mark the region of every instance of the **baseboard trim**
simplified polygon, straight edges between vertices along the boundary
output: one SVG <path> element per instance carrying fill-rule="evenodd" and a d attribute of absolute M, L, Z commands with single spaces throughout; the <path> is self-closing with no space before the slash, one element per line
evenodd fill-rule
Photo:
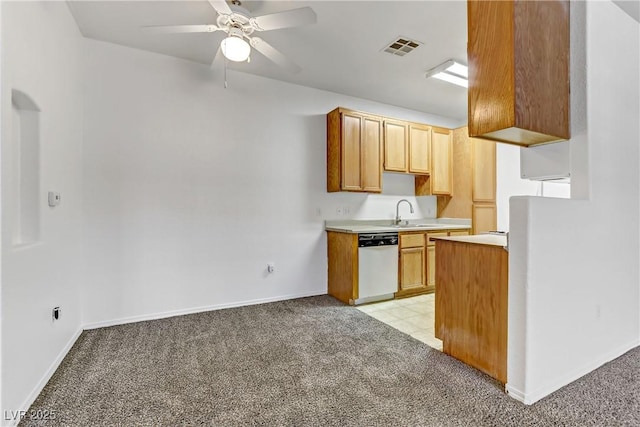
<path fill-rule="evenodd" d="M 567 385 L 611 361 L 621 356 L 627 352 L 640 345 L 640 340 L 636 339 L 631 342 L 621 346 L 607 353 L 593 362 L 587 364 L 578 369 L 576 369 L 547 385 L 539 388 L 533 392 L 529 393 L 525 393 L 507 384 L 505 390 L 509 396 L 527 405 L 531 405 L 543 398 Z"/>
<path fill-rule="evenodd" d="M 84 330 L 80 327 L 71 337 L 55 358 L 41 379 L 32 390 L 17 412 L 22 411 L 27 411 L 42 391 L 68 353 Z M 14 427 L 19 423 L 20 419 L 12 420 L 7 420 L 3 419 L 3 425 Z"/>
<path fill-rule="evenodd" d="M 521 390 L 517 389 L 509 384 L 507 383 L 505 386 L 505 392 L 511 397 L 521 402 L 525 403 L 525 395 Z"/>
<path fill-rule="evenodd" d="M 319 292 L 315 291 L 312 292 L 298 293 L 266 298 L 248 300 L 230 303 L 209 305 L 186 309 L 175 310 L 128 317 L 104 321 L 89 323 L 83 325 L 83 330 L 88 330 L 139 322 L 144 321 L 155 320 L 172 317 L 230 308 L 260 304 L 321 295 L 325 295 L 326 291 Z"/>

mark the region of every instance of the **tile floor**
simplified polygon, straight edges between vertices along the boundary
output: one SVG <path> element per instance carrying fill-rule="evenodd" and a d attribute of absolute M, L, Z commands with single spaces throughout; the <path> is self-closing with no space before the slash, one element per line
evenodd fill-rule
<path fill-rule="evenodd" d="M 358 306 L 357 309 L 413 337 L 438 350 L 442 351 L 442 341 L 434 337 L 435 293 L 407 298 L 398 299 Z"/>

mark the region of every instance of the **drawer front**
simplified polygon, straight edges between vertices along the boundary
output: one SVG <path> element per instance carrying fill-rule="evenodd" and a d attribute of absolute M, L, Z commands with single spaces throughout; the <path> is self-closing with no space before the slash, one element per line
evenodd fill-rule
<path fill-rule="evenodd" d="M 449 236 L 464 236 L 469 235 L 469 231 L 467 230 L 458 230 L 454 231 L 450 231 L 449 233 Z"/>
<path fill-rule="evenodd" d="M 435 242 L 430 240 L 433 237 L 446 237 L 448 236 L 448 232 L 433 232 L 431 233 L 427 233 L 427 246 L 431 246 L 435 245 Z"/>
<path fill-rule="evenodd" d="M 423 247 L 425 244 L 425 234 L 405 234 L 400 236 L 400 248 L 415 247 Z"/>

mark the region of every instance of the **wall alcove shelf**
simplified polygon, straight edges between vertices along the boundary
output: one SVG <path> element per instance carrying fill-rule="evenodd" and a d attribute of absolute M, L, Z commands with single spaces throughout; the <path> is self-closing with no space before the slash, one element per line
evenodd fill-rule
<path fill-rule="evenodd" d="M 40 135 L 39 120 L 40 110 L 32 98 L 22 91 L 12 89 L 11 93 L 12 109 L 12 135 L 8 147 L 10 186 L 9 200 L 11 200 L 11 220 L 14 224 L 12 238 L 12 246 L 18 246 L 28 245 L 38 241 L 40 237 L 40 205 L 39 201 L 40 181 Z"/>

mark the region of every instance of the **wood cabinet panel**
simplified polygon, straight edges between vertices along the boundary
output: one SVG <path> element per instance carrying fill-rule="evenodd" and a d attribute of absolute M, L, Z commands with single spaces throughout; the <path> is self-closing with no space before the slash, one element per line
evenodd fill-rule
<path fill-rule="evenodd" d="M 426 259 L 426 268 L 427 280 L 426 284 L 429 291 L 433 291 L 436 289 L 435 272 L 436 266 L 435 262 L 436 256 L 435 245 L 435 241 L 431 240 L 434 237 L 444 237 L 449 235 L 449 232 L 445 231 L 439 232 L 427 232 L 426 247 L 427 254 Z"/>
<path fill-rule="evenodd" d="M 358 234 L 352 234 L 333 232 L 327 231 L 328 280 L 328 294 L 345 303 L 353 305 L 358 293 Z"/>
<path fill-rule="evenodd" d="M 381 160 L 382 148 L 382 118 L 341 108 L 338 108 L 327 114 L 327 192 L 350 191 L 380 193 L 382 189 L 382 164 Z"/>
<path fill-rule="evenodd" d="M 448 241 L 437 241 L 436 279 L 438 283 L 438 292 L 436 292 L 436 313 L 435 326 L 436 336 L 442 340 L 444 352 L 486 373 L 504 384 L 507 380 L 508 277 L 508 252 L 501 247 Z"/>
<path fill-rule="evenodd" d="M 426 244 L 429 246 L 434 246 L 435 242 L 431 239 L 435 237 L 444 237 L 448 236 L 448 232 L 446 231 L 442 231 L 438 232 L 428 232 L 427 235 L 427 240 Z"/>
<path fill-rule="evenodd" d="M 469 84 L 468 93 L 469 135 L 505 142 L 520 144 L 525 146 L 570 138 L 569 117 L 569 2 L 565 0 L 537 1 L 495 1 L 469 0 L 467 4 Z"/>
<path fill-rule="evenodd" d="M 362 162 L 361 180 L 363 190 L 367 192 L 382 192 L 382 176 L 381 172 L 382 168 L 382 122 L 380 118 L 363 117 L 363 132 L 361 148 Z"/>
<path fill-rule="evenodd" d="M 457 218 L 471 218 L 472 214 L 472 144 L 468 135 L 467 126 L 452 130 L 452 162 L 455 172 L 452 176 L 452 197 L 439 197 L 437 201 L 438 217 Z"/>
<path fill-rule="evenodd" d="M 362 189 L 361 182 L 361 138 L 362 118 L 354 115 L 345 113 L 342 117 L 342 190 L 353 190 L 358 191 Z"/>
<path fill-rule="evenodd" d="M 447 129 L 432 127 L 432 160 L 431 183 L 431 190 L 434 195 L 452 195 L 452 154 L 451 131 Z"/>
<path fill-rule="evenodd" d="M 436 249 L 435 245 L 427 246 L 427 287 L 431 288 L 435 290 L 436 284 L 436 277 L 435 273 L 436 265 Z"/>
<path fill-rule="evenodd" d="M 497 228 L 497 212 L 495 204 L 481 204 L 477 203 L 473 205 L 472 226 L 473 234 L 481 234 L 490 231 L 495 231 Z"/>
<path fill-rule="evenodd" d="M 341 187 L 341 177 L 342 173 L 341 158 L 341 149 L 342 133 L 341 118 L 339 109 L 335 109 L 327 114 L 327 192 L 331 192 L 340 191 Z"/>
<path fill-rule="evenodd" d="M 419 174 L 430 174 L 431 152 L 431 128 L 427 126 L 422 126 L 414 124 L 409 124 L 409 172 Z"/>
<path fill-rule="evenodd" d="M 400 250 L 400 256 L 401 260 L 400 265 L 400 290 L 408 290 L 425 287 L 425 247 L 419 247 L 417 248 L 405 248 Z"/>
<path fill-rule="evenodd" d="M 405 172 L 408 170 L 407 163 L 407 126 L 405 122 L 386 120 L 384 122 L 384 170 L 390 171 Z"/>
<path fill-rule="evenodd" d="M 484 202 L 495 203 L 496 199 L 496 142 L 482 139 L 472 138 L 471 142 L 473 149 L 473 180 L 472 193 L 474 202 Z"/>
<path fill-rule="evenodd" d="M 420 233 L 416 234 L 400 234 L 400 248 L 415 247 L 425 247 L 425 235 Z"/>
<path fill-rule="evenodd" d="M 513 39 L 514 35 L 513 24 L 513 1 L 480 1 L 468 0 L 467 5 L 468 35 L 467 53 L 469 73 L 468 98 L 468 123 L 470 136 L 482 135 L 500 129 L 512 127 L 515 120 L 515 71 L 513 65 Z"/>

